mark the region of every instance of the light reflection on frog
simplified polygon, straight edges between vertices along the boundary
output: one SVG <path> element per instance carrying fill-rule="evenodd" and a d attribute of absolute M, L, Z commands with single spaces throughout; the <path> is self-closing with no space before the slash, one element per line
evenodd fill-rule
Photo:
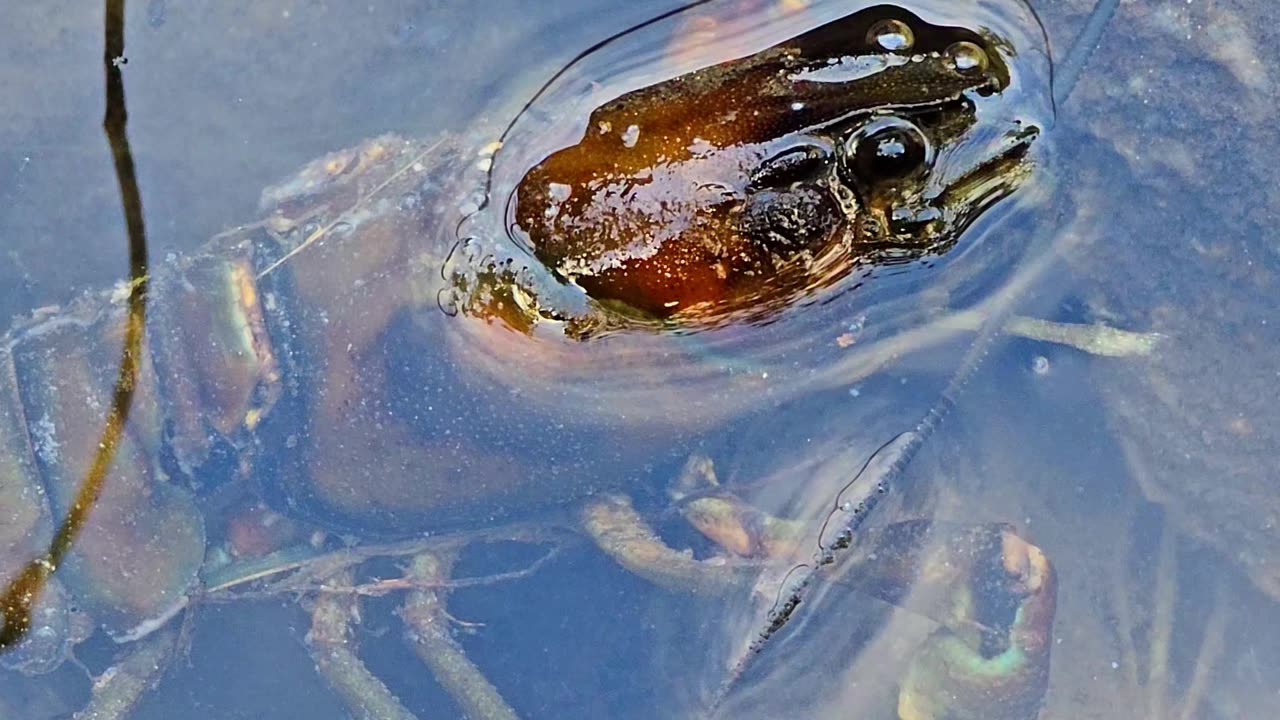
<path fill-rule="evenodd" d="M 1012 115 L 1002 94 L 1012 83 L 1009 45 L 990 33 L 929 23 L 898 6 L 873 6 L 751 55 L 707 67 L 615 97 L 594 110 L 578 143 L 553 151 L 527 170 L 508 196 L 506 221 L 511 238 L 545 264 L 556 280 L 584 293 L 611 318 L 590 323 L 615 325 L 619 316 L 715 323 L 742 312 L 758 319 L 801 294 L 839 281 L 854 265 L 909 259 L 946 251 L 973 220 L 1017 188 L 1029 168 L 1027 151 L 1045 119 Z M 542 300 L 544 315 L 570 315 L 554 300 Z"/>

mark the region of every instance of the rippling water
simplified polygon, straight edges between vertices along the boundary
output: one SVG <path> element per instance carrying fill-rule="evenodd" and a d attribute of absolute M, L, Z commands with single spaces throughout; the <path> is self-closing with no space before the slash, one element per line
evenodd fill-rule
<path fill-rule="evenodd" d="M 705 364 L 661 364 L 632 387 L 614 380 L 634 368 L 593 357 L 588 378 L 538 398 L 536 381 L 501 411 L 576 423 L 583 442 L 622 448 L 601 462 L 675 547 L 709 548 L 667 506 L 666 487 L 693 455 L 711 458 L 718 479 L 762 509 L 816 522 L 845 480 L 885 441 L 917 425 L 966 353 L 972 334 L 945 334 L 918 351 L 881 354 L 885 339 L 927 324 L 941 306 L 969 307 L 1020 275 L 1026 250 L 1048 262 L 1011 309 L 1018 316 L 1101 324 L 1162 336 L 1149 357 L 1105 358 L 1053 343 L 1001 337 L 873 521 L 880 525 L 920 516 L 951 524 L 1008 523 L 1052 559 L 1059 583 L 1045 718 L 1269 717 L 1280 682 L 1280 491 L 1276 490 L 1277 284 L 1275 125 L 1278 9 L 1252 0 L 1211 2 L 1124 5 L 1075 90 L 1037 146 L 1039 169 L 1015 207 L 973 227 L 961 252 L 931 264 L 880 273 L 833 301 L 788 308 L 781 322 L 676 340 L 680 352 Z M 587 0 L 556 4 L 377 1 L 350 7 L 287 0 L 202 6 L 177 0 L 129 5 L 125 85 L 153 259 L 193 251 L 219 230 L 254 219 L 261 190 L 311 159 L 386 131 L 416 137 L 451 131 L 478 145 L 496 138 L 537 89 L 584 48 L 676 6 Z M 692 713 L 723 685 L 727 662 L 758 631 L 762 606 L 746 594 L 712 600 L 661 590 L 621 569 L 586 542 L 573 542 L 536 573 L 509 582 L 458 589 L 448 599 L 456 638 L 522 717 L 662 717 Z M 84 4 L 49 3 L 12 9 L 0 36 L 0 315 L 19 314 L 119 280 L 128 270 L 118 196 L 101 128 L 101 16 Z M 895 608 L 835 577 L 799 628 L 769 643 L 726 699 L 726 714 L 891 717 L 911 645 L 937 628 L 928 614 Z M 190 629 L 191 652 L 139 706 L 133 717 L 346 717 L 306 654 L 307 606 L 286 596 L 198 608 Z M 459 713 L 404 644 L 396 594 L 366 600 L 359 635 L 367 665 L 420 717 Z M 637 44 L 618 44 L 569 75 L 516 131 L 508 150 L 555 143 L 578 99 L 603 68 L 635 87 L 700 64 L 700 54 L 645 65 Z M 67 663 L 50 676 L 0 675 L 0 717 L 59 717 L 82 705 L 89 689 L 83 670 Z M 831 1 L 779 19 L 760 8 L 733 16 L 734 40 L 705 52 L 732 54 L 762 37 L 783 38 L 859 4 Z M 509 571 L 536 561 L 538 548 L 487 544 L 463 553 L 455 576 Z M 1090 6 L 1082 0 L 1034 3 L 1055 56 L 1064 54 Z M 577 456 L 540 427 L 523 448 L 531 462 Z M 80 658 L 95 674 L 110 666 L 119 647 L 99 636 L 81 646 Z M 538 375 L 542 366 L 515 367 L 487 346 L 469 361 L 490 372 Z M 520 152 L 507 152 L 495 164 L 499 194 L 528 166 Z M 670 25 L 651 29 L 646 53 L 661 54 Z M 534 519 L 563 525 L 570 512 L 538 508 Z M 639 417 L 643 431 L 623 433 L 618 415 Z M 389 560 L 367 574 L 394 578 L 399 567 Z"/>

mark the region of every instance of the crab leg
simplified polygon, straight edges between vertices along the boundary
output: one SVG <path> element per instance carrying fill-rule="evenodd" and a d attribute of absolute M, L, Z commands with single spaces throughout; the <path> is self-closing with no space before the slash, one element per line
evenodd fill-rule
<path fill-rule="evenodd" d="M 319 672 L 357 720 L 415 720 L 415 716 L 407 710 L 382 682 L 370 672 L 358 656 L 350 624 L 358 618 L 358 595 L 347 593 L 325 593 L 317 596 L 312 612 L 312 627 L 306 638 L 307 645 Z M 352 585 L 353 572 L 347 568 L 330 579 L 345 586 Z"/>
<path fill-rule="evenodd" d="M 760 566 L 733 562 L 721 563 L 698 560 L 667 545 L 648 525 L 625 496 L 606 496 L 590 501 L 581 512 L 581 519 L 585 530 L 601 549 L 624 568 L 662 587 L 699 593 L 715 594 L 749 586 Z"/>
<path fill-rule="evenodd" d="M 553 528 L 516 525 L 493 532 L 470 533 L 351 548 L 321 555 L 301 548 L 290 549 L 264 561 L 251 561 L 210 574 L 206 579 L 210 592 L 205 599 L 225 602 L 234 598 L 305 594 L 316 596 L 307 643 L 319 671 L 356 717 L 385 718 L 413 717 L 378 679 L 371 674 L 357 655 L 352 625 L 359 621 L 359 597 L 406 591 L 406 599 L 399 613 L 409 628 L 406 639 L 467 717 L 483 720 L 514 720 L 517 716 L 449 634 L 444 599 L 447 589 L 508 581 L 534 572 L 547 560 L 554 557 L 570 536 Z M 497 540 L 551 544 L 549 553 L 525 568 L 500 574 L 466 578 L 452 578 L 449 573 L 458 551 L 470 543 Z M 360 562 L 374 557 L 411 559 L 404 576 L 363 585 L 354 582 L 355 569 Z"/>
<path fill-rule="evenodd" d="M 898 713 L 902 720 L 964 719 L 1027 720 L 1037 717 L 1047 687 L 1052 626 L 1056 604 L 1056 575 L 1044 554 L 1003 526 L 981 526 L 972 537 L 974 544 L 962 542 L 942 547 L 919 570 L 927 575 L 939 563 L 948 566 L 969 565 L 951 596 L 951 618 L 923 644 L 899 690 Z"/>
<path fill-rule="evenodd" d="M 431 669 L 436 679 L 456 701 L 466 717 L 476 720 L 515 720 L 517 715 L 480 671 L 466 656 L 463 650 L 449 633 L 443 593 L 432 588 L 410 591 L 400 614 L 410 628 L 408 639 L 421 660 Z M 414 557 L 407 578 L 425 587 L 447 584 L 453 559 L 425 552 Z"/>
<path fill-rule="evenodd" d="M 944 718 L 990 718 L 1015 720 L 1036 717 L 1047 686 L 1051 633 L 1056 605 L 1056 575 L 1041 549 L 1024 541 L 1006 524 L 960 525 L 910 519 L 867 531 L 855 540 L 847 556 L 835 565 L 827 580 L 936 621 L 939 625 L 917 652 L 899 688 L 898 713 L 901 720 L 930 720 Z M 727 492 L 687 500 L 682 509 L 688 521 L 727 551 L 779 565 L 802 560 L 804 526 L 796 522 L 770 517 Z M 717 567 L 666 549 L 628 505 L 618 500 L 597 502 L 587 514 L 612 510 L 609 534 L 592 533 L 607 551 L 634 572 L 664 584 L 699 577 L 692 567 Z M 616 542 L 617 537 L 631 540 L 630 545 Z"/>
<path fill-rule="evenodd" d="M 178 644 L 178 632 L 170 627 L 148 637 L 131 647 L 123 659 L 102 673 L 94 682 L 89 703 L 73 716 L 73 720 L 114 720 L 128 717 L 144 694 L 156 685 L 174 657 Z"/>

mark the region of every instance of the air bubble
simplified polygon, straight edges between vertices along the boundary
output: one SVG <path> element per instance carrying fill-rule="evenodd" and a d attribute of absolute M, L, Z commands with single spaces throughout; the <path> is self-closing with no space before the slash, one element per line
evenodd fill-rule
<path fill-rule="evenodd" d="M 914 45 L 914 33 L 906 23 L 895 19 L 887 19 L 876 23 L 868 30 L 866 41 L 870 45 L 883 51 L 904 53 L 910 51 Z"/>
<path fill-rule="evenodd" d="M 965 41 L 960 41 L 953 44 L 947 49 L 946 53 L 951 62 L 952 67 L 961 75 L 975 75 L 986 71 L 989 64 L 987 53 L 979 46 L 971 42 Z"/>
<path fill-rule="evenodd" d="M 1033 358 L 1031 366 L 1034 373 L 1041 376 L 1048 374 L 1050 370 L 1050 362 L 1046 356 L 1038 355 Z"/>

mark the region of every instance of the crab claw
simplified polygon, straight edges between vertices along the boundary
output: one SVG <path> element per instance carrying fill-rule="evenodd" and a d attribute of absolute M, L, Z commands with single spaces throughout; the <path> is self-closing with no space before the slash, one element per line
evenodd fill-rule
<path fill-rule="evenodd" d="M 1037 717 L 1047 685 L 1051 638 L 1056 599 L 1056 577 L 1052 566 L 1040 548 L 1026 542 L 1006 527 L 999 528 L 998 558 L 974 565 L 967 582 L 953 595 L 952 618 L 926 641 L 911 666 L 899 692 L 898 715 L 903 720 L 931 720 L 939 718 L 1002 720 L 1028 720 Z"/>

